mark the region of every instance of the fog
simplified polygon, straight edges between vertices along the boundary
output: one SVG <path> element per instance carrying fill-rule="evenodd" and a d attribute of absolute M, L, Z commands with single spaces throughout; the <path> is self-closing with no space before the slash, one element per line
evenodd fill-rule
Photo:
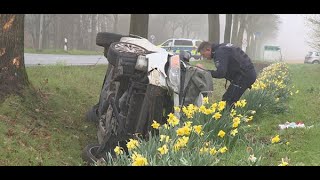
<path fill-rule="evenodd" d="M 303 61 L 305 56 L 307 52 L 315 49 L 310 48 L 307 42 L 309 37 L 307 34 L 311 32 L 306 23 L 305 16 L 307 15 L 299 14 L 279 14 L 281 22 L 279 28 L 278 35 L 273 40 L 269 40 L 266 44 L 271 45 L 277 45 L 281 47 L 282 56 L 285 61 Z M 224 33 L 225 25 L 225 14 L 220 14 L 220 25 L 221 23 L 220 30 L 221 33 L 220 38 L 220 42 L 223 42 Z"/>
<path fill-rule="evenodd" d="M 309 38 L 308 34 L 310 30 L 306 24 L 305 15 L 297 14 L 281 14 L 280 16 L 282 22 L 280 26 L 278 36 L 276 42 L 276 43 L 280 45 L 282 49 L 283 58 L 288 61 L 293 60 L 304 60 L 304 56 L 306 55 L 308 51 L 313 50 L 313 49 L 308 46 L 307 42 Z"/>
<path fill-rule="evenodd" d="M 95 44 L 95 38 L 98 31 L 111 32 L 125 34 L 129 34 L 130 18 L 130 14 L 73 14 L 69 15 L 57 14 L 47 14 L 45 15 L 35 14 L 26 15 L 25 22 L 25 48 L 36 49 L 60 49 L 64 47 L 64 38 L 68 38 L 68 45 L 70 49 L 99 51 L 102 49 Z M 280 22 L 277 33 L 274 33 L 274 28 L 265 29 L 265 24 L 259 24 L 259 19 L 252 27 L 250 35 L 246 36 L 246 31 L 240 36 L 243 36 L 242 48 L 250 53 L 253 57 L 257 49 L 250 51 L 253 47 L 257 47 L 259 54 L 252 58 L 262 59 L 263 45 L 276 45 L 281 47 L 282 56 L 285 61 L 303 61 L 305 55 L 312 50 L 306 41 L 310 41 L 309 35 L 310 29 L 305 21 L 307 15 L 295 14 L 279 14 Z M 185 14 L 150 14 L 149 23 L 149 36 L 154 35 L 154 43 L 158 45 L 170 38 L 187 38 L 208 40 L 208 14 L 195 14 L 191 15 Z M 225 18 L 225 14 L 220 14 L 220 42 L 224 41 Z M 250 37 L 250 44 L 248 49 L 247 46 L 247 37 Z M 260 31 L 259 36 L 254 35 Z M 251 43 L 253 38 L 256 43 Z M 268 18 L 264 19 L 267 24 Z M 262 39 L 261 43 L 257 42 Z M 40 21 L 42 17 L 43 21 Z"/>

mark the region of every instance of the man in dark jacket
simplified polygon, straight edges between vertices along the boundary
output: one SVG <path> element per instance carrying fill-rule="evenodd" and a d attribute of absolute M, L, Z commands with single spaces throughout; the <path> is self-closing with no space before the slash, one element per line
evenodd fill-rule
<path fill-rule="evenodd" d="M 208 42 L 204 41 L 199 45 L 198 50 L 202 56 L 208 59 L 213 59 L 216 67 L 216 71 L 214 70 L 209 70 L 213 78 L 224 78 L 230 81 L 230 85 L 224 94 L 222 98 L 223 101 L 226 101 L 228 106 L 232 106 L 234 102 L 238 101 L 245 91 L 246 89 L 251 88 L 251 85 L 255 82 L 257 75 L 251 60 L 245 52 L 240 48 L 233 45 L 229 43 L 217 44 L 212 44 Z"/>

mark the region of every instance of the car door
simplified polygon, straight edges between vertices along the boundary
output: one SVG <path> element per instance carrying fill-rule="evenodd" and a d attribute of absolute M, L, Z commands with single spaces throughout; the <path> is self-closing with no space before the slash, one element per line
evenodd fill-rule
<path fill-rule="evenodd" d="M 173 45 L 173 41 L 174 40 L 170 39 L 166 41 L 160 46 L 160 47 L 166 50 L 166 51 L 170 51 L 171 49 L 172 43 Z"/>
<path fill-rule="evenodd" d="M 186 40 L 176 39 L 174 42 L 174 44 L 173 49 L 172 49 L 174 53 L 179 53 L 181 51 L 187 51 L 191 52 L 193 46 L 193 42 L 190 40 Z"/>

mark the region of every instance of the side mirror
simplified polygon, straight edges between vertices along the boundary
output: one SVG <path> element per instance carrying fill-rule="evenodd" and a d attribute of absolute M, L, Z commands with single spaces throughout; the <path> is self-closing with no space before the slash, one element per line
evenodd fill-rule
<path fill-rule="evenodd" d="M 170 47 L 172 47 L 172 42 L 169 42 L 168 45 Z"/>

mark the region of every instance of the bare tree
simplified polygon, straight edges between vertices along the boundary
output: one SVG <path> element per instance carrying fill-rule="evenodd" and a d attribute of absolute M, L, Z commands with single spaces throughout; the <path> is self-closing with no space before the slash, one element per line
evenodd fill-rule
<path fill-rule="evenodd" d="M 309 46 L 317 50 L 320 50 L 320 15 L 310 15 L 306 17 L 305 17 L 307 21 L 307 26 L 308 24 L 310 28 L 311 27 L 310 41 L 308 41 Z"/>
<path fill-rule="evenodd" d="M 95 41 L 95 40 L 97 33 L 97 15 L 95 14 L 93 14 L 91 18 L 91 23 L 92 21 L 91 26 L 91 30 L 92 28 L 91 35 L 91 43 L 90 50 L 94 50 L 96 46 Z"/>
<path fill-rule="evenodd" d="M 114 23 L 113 24 L 113 32 L 116 33 L 117 33 L 118 29 L 118 20 L 119 22 L 118 14 L 113 14 Z"/>
<path fill-rule="evenodd" d="M 226 22 L 225 26 L 224 41 L 225 43 L 229 43 L 231 40 L 231 34 L 232 18 L 232 14 L 226 14 Z"/>
<path fill-rule="evenodd" d="M 280 23 L 279 17 L 278 15 L 270 14 L 248 14 L 245 21 L 241 22 L 245 29 L 247 35 L 246 40 L 247 38 L 247 43 L 246 50 L 247 54 L 253 59 L 260 59 L 262 55 L 262 46 L 266 40 L 274 38 L 277 36 L 278 27 L 281 22 Z M 239 42 L 239 45 L 242 46 L 242 42 Z"/>
<path fill-rule="evenodd" d="M 232 34 L 231 41 L 234 45 L 236 43 L 237 37 L 239 26 L 239 15 L 237 14 L 233 14 L 232 27 Z"/>
<path fill-rule="evenodd" d="M 212 42 L 216 43 L 220 43 L 220 29 L 219 14 L 208 14 L 209 33 L 209 41 Z"/>
<path fill-rule="evenodd" d="M 246 25 L 246 22 L 247 14 L 242 14 L 241 16 L 240 14 L 240 19 L 239 21 L 240 25 L 239 30 L 237 35 L 237 39 L 235 43 L 237 46 L 242 47 L 244 34 L 245 29 Z"/>
<path fill-rule="evenodd" d="M 0 14 L 0 75 L 0 101 L 5 95 L 13 93 L 18 93 L 22 89 L 29 84 L 28 77 L 25 69 L 24 60 L 24 48 L 23 44 L 24 40 L 24 14 Z"/>

